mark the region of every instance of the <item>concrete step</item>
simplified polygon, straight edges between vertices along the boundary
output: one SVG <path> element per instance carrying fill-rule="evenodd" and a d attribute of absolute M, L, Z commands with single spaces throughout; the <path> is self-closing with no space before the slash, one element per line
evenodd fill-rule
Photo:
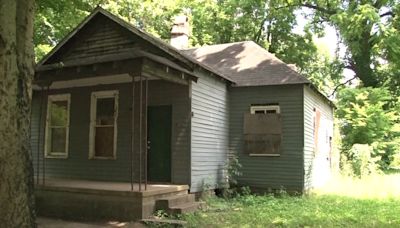
<path fill-rule="evenodd" d="M 163 198 L 156 201 L 156 208 L 159 210 L 166 210 L 172 207 L 188 203 L 195 202 L 195 195 L 193 194 L 184 194 L 180 195 L 177 195 Z"/>
<path fill-rule="evenodd" d="M 197 210 L 201 207 L 202 204 L 199 202 L 190 202 L 188 203 L 180 204 L 176 206 L 170 207 L 168 211 L 172 214 L 177 214 L 188 213 L 193 212 Z"/>

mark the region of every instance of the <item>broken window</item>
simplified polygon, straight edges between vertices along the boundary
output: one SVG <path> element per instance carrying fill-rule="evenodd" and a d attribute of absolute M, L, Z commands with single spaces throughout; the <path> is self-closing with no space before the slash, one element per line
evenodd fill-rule
<path fill-rule="evenodd" d="M 68 146 L 69 124 L 69 116 L 70 94 L 62 94 L 60 95 L 50 95 L 48 98 L 48 103 L 46 124 L 45 147 L 45 156 L 55 158 L 66 158 L 68 155 Z"/>
<path fill-rule="evenodd" d="M 257 156 L 280 156 L 282 133 L 282 125 L 281 120 L 280 109 L 279 105 L 253 105 L 250 109 L 250 113 L 246 113 L 244 117 L 244 151 L 250 155 Z"/>
<path fill-rule="evenodd" d="M 102 91 L 98 92 L 92 92 L 91 109 L 91 122 L 90 141 L 91 139 L 90 148 L 90 158 L 97 158 L 114 159 L 116 156 L 116 129 L 117 111 L 118 91 Z"/>

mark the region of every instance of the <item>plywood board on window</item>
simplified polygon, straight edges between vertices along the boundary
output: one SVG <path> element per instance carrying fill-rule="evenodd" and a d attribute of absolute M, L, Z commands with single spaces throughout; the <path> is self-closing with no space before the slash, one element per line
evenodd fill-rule
<path fill-rule="evenodd" d="M 280 154 L 281 144 L 281 135 L 277 134 L 245 134 L 244 137 L 245 140 L 244 145 L 245 152 L 249 154 Z"/>
<path fill-rule="evenodd" d="M 244 134 L 278 134 L 278 135 L 282 134 L 282 126 L 281 115 L 279 114 L 254 114 L 246 113 L 244 116 Z"/>

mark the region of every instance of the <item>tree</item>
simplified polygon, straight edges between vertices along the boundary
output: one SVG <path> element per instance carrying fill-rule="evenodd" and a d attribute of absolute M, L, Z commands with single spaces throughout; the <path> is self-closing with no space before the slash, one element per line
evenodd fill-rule
<path fill-rule="evenodd" d="M 30 154 L 30 117 L 31 95 L 31 83 L 33 75 L 34 58 L 32 36 L 33 38 L 33 24 L 34 4 L 33 0 L 0 0 L 0 103 L 0 219 L 0 223 L 2 227 L 35 227 L 34 199 L 33 186 L 33 169 Z"/>
<path fill-rule="evenodd" d="M 394 63 L 400 54 L 400 20 L 398 15 L 400 12 L 400 3 L 396 0 L 359 0 L 353 1 L 347 0 L 343 1 L 333 0 L 307 0 L 303 1 L 295 0 L 291 0 L 286 3 L 288 7 L 307 8 L 313 10 L 311 24 L 315 31 L 319 31 L 326 23 L 336 28 L 341 39 L 346 48 L 346 53 L 342 60 L 345 67 L 351 70 L 355 73 L 356 77 L 360 79 L 365 87 L 377 87 L 383 84 L 388 78 L 387 72 L 383 71 L 382 67 L 386 69 L 385 65 Z M 400 64 L 395 64 L 398 68 Z"/>
<path fill-rule="evenodd" d="M 396 156 L 400 155 L 400 116 L 397 114 L 400 113 L 400 106 L 399 98 L 393 98 L 388 89 L 383 87 L 377 88 L 365 87 L 367 88 L 350 88 L 342 89 L 338 95 L 340 99 L 338 103 L 338 109 L 336 113 L 340 119 L 341 131 L 342 131 L 343 153 L 350 161 L 354 159 L 354 155 L 352 152 L 353 145 L 362 144 L 371 146 L 371 157 L 376 159 L 382 169 L 386 169 Z M 394 101 L 396 105 L 391 105 Z"/>

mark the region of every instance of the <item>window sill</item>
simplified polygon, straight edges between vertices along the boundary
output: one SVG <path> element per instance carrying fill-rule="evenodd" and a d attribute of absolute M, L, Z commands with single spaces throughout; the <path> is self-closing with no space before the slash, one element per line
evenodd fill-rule
<path fill-rule="evenodd" d="M 93 160 L 116 160 L 116 157 L 91 157 L 88 159 Z"/>
<path fill-rule="evenodd" d="M 278 154 L 249 154 L 249 156 L 254 157 L 279 157 L 282 155 Z"/>
<path fill-rule="evenodd" d="M 68 155 L 45 155 L 46 160 L 47 158 L 50 159 L 67 159 L 68 157 Z"/>

